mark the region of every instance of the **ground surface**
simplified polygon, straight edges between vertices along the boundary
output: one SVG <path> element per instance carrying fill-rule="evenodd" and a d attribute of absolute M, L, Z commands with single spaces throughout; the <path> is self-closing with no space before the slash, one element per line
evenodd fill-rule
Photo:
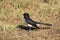
<path fill-rule="evenodd" d="M 0 0 L 0 40 L 60 40 L 60 0 Z M 51 29 L 39 29 L 36 31 L 37 30 L 33 30 L 29 31 L 29 32 L 23 29 L 17 28 L 18 25 L 22 25 L 26 26 L 26 23 L 24 22 L 23 15 L 24 12 L 28 12 L 29 13 L 31 18 L 36 21 L 39 22 L 43 22 L 52 24 L 52 27 L 51 25 L 50 28 Z M 44 25 L 40 25 L 40 27 L 43 27 L 41 28 L 46 27 L 50 27 Z"/>

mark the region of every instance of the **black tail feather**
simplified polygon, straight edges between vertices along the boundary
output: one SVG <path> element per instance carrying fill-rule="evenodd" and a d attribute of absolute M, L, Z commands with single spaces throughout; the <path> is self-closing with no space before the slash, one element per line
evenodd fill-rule
<path fill-rule="evenodd" d="M 49 26 L 52 26 L 52 24 L 46 23 L 38 23 L 41 24 Z"/>

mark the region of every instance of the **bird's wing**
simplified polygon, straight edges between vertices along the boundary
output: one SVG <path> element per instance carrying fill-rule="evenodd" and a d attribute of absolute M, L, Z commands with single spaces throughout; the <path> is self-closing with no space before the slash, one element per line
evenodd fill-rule
<path fill-rule="evenodd" d="M 28 21 L 30 24 L 34 24 L 36 23 L 32 20 L 28 20 Z"/>

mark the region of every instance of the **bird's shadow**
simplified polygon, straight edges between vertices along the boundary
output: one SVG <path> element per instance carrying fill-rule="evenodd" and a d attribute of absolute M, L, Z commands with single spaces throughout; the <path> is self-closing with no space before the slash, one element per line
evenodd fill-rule
<path fill-rule="evenodd" d="M 30 27 L 27 27 L 23 25 L 18 25 L 17 28 L 25 30 L 29 30 Z M 30 31 L 31 30 L 35 30 L 36 28 L 31 27 Z"/>
<path fill-rule="evenodd" d="M 29 30 L 30 27 L 27 27 L 23 25 L 19 25 L 15 28 L 17 28 L 25 30 Z M 43 28 L 38 28 L 40 29 L 50 29 L 50 27 L 45 27 Z M 30 31 L 31 30 L 36 30 L 37 28 L 31 27 Z"/>

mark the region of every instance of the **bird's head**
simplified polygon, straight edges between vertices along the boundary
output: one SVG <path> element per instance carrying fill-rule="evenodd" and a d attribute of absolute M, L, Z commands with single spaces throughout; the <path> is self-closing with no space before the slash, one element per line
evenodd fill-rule
<path fill-rule="evenodd" d="M 29 14 L 27 13 L 22 14 L 25 16 L 23 17 L 29 17 Z"/>

